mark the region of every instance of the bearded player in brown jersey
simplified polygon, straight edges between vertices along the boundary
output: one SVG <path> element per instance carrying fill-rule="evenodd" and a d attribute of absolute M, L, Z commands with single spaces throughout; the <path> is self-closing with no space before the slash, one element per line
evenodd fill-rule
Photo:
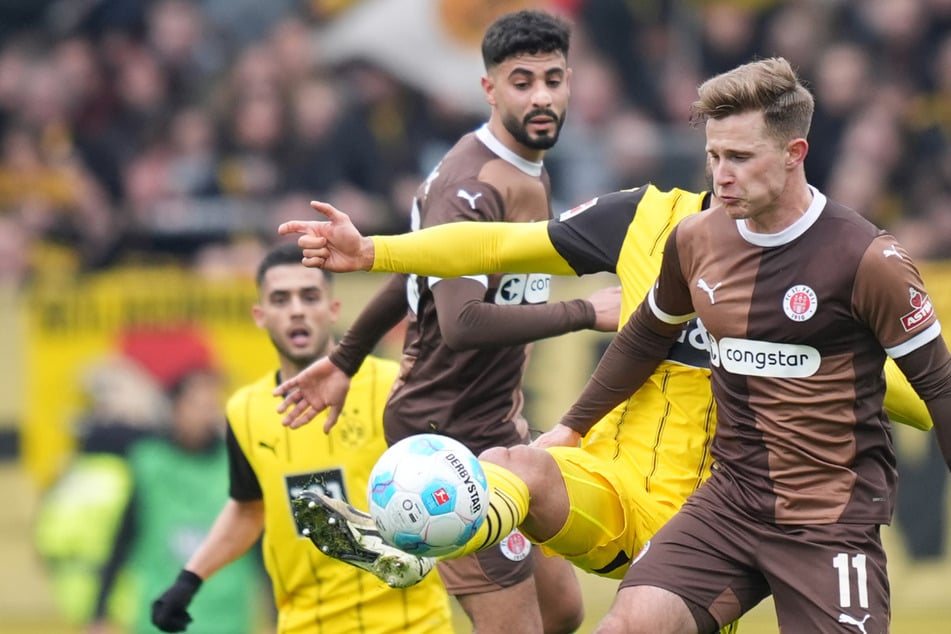
<path fill-rule="evenodd" d="M 602 626 L 603 631 L 709 631 L 746 611 L 770 592 L 776 592 L 777 606 L 784 631 L 855 631 L 856 623 L 876 623 L 876 631 L 888 629 L 887 588 L 884 601 L 884 615 L 882 614 L 881 583 L 884 574 L 884 555 L 877 537 L 878 518 L 871 522 L 873 535 L 863 549 L 867 552 L 856 552 L 853 548 L 829 546 L 829 550 L 820 549 L 799 562 L 800 552 L 788 541 L 781 549 L 779 557 L 772 551 L 764 559 L 750 562 L 754 567 L 749 576 L 727 571 L 721 582 L 732 586 L 731 575 L 747 585 L 736 586 L 743 596 L 732 591 L 716 591 L 717 573 L 727 568 L 715 567 L 704 558 L 713 554 L 695 542 L 692 547 L 701 555 L 668 561 L 670 556 L 657 556 L 659 548 L 655 543 L 638 557 L 612 611 Z M 283 229 L 306 234 L 301 239 L 308 265 L 324 266 L 332 270 L 358 270 L 372 267 L 372 270 L 414 271 L 427 274 L 461 274 L 479 270 L 494 270 L 500 262 L 515 271 L 524 266 L 539 267 L 539 270 L 585 273 L 584 261 L 598 252 L 604 238 L 594 240 L 583 236 L 588 229 L 567 226 L 562 230 L 558 225 L 574 225 L 588 210 L 622 210 L 625 196 L 638 210 L 620 245 L 620 259 L 616 260 L 616 269 L 625 285 L 625 299 L 628 299 L 628 287 L 636 287 L 641 273 L 647 272 L 638 259 L 648 259 L 659 250 L 651 247 L 651 240 L 671 232 L 669 227 L 652 226 L 665 219 L 675 222 L 700 210 L 702 197 L 679 190 L 660 192 L 650 186 L 599 198 L 562 216 L 548 227 L 501 227 L 484 224 L 476 231 L 470 223 L 419 232 L 417 235 L 355 240 L 352 234 L 328 249 L 327 237 L 335 235 L 339 227 L 346 224 L 332 207 L 315 202 L 315 209 L 328 215 L 330 222 L 319 228 L 309 223 L 293 223 Z M 725 115 L 727 122 L 737 115 L 758 115 L 759 127 L 742 128 L 750 121 L 741 122 L 740 129 L 733 129 L 734 136 L 714 140 L 720 145 L 709 145 L 714 192 L 724 192 L 729 205 L 749 204 L 755 210 L 776 210 L 789 203 L 783 197 L 778 197 L 779 205 L 767 204 L 777 191 L 806 189 L 809 196 L 821 195 L 806 186 L 802 163 L 812 98 L 804 90 L 784 60 L 766 60 L 726 75 L 722 82 L 741 80 L 744 73 L 753 72 L 762 82 L 751 82 L 764 90 L 758 95 L 764 101 L 740 102 L 739 110 Z M 622 457 L 633 470 L 639 462 L 625 456 L 642 454 L 650 462 L 652 453 L 655 465 L 665 467 L 676 462 L 665 455 L 676 450 L 678 456 L 689 458 L 694 453 L 707 454 L 708 447 L 701 442 L 711 425 L 703 425 L 704 412 L 696 410 L 693 433 L 689 427 L 679 427 L 684 435 L 679 444 L 669 437 L 672 423 L 680 418 L 681 403 L 697 399 L 702 385 L 695 380 L 695 390 L 674 389 L 674 384 L 688 381 L 691 374 L 698 374 L 699 370 L 677 372 L 685 367 L 682 362 L 668 356 L 651 378 L 626 402 L 591 429 L 592 424 L 614 402 L 626 397 L 645 375 L 641 374 L 633 383 L 624 380 L 624 370 L 612 372 L 612 365 L 621 366 L 627 360 L 623 349 L 614 347 L 578 405 L 550 435 L 561 436 L 566 445 L 578 438 L 578 432 L 592 430 L 579 450 L 567 450 L 569 453 L 588 452 L 604 441 L 606 426 L 619 432 L 616 456 Z M 786 392 L 785 403 L 797 403 L 816 431 L 828 432 L 830 429 L 846 434 L 845 448 L 859 453 L 843 467 L 830 461 L 830 473 L 848 473 L 859 464 L 864 472 L 870 463 L 880 465 L 884 474 L 880 481 L 893 482 L 893 459 L 888 444 L 869 440 L 889 434 L 881 413 L 882 368 L 873 363 L 870 371 L 863 358 L 860 369 L 863 375 L 844 398 L 834 389 L 830 395 L 823 384 L 831 378 L 818 371 L 808 377 L 796 376 L 812 358 L 811 352 L 792 348 L 770 349 L 735 341 L 739 337 L 728 337 L 724 348 L 722 340 L 714 340 L 714 368 L 727 367 L 726 373 L 738 370 L 754 378 L 744 380 L 769 382 L 767 370 L 781 375 L 772 379 L 799 389 L 793 398 Z M 946 404 L 948 373 L 946 351 L 938 338 L 929 303 L 919 284 L 907 287 L 907 305 L 899 320 L 911 344 L 888 345 L 885 352 L 901 361 L 901 365 L 915 380 L 915 386 L 928 401 L 932 414 L 941 410 L 941 402 Z M 621 523 L 626 534 L 648 528 L 639 538 L 642 544 L 649 535 L 650 526 L 641 526 L 643 516 L 665 510 L 659 507 L 640 506 L 632 511 L 624 509 L 624 504 L 671 497 L 670 502 L 677 504 L 676 496 L 662 491 L 668 484 L 676 489 L 684 489 L 684 477 L 658 480 L 653 466 L 646 481 L 653 482 L 653 491 L 625 498 L 624 482 L 608 479 L 610 486 L 623 485 L 613 493 L 622 507 L 611 501 L 611 496 L 604 497 L 606 509 L 615 509 L 607 514 L 628 513 L 637 527 Z M 810 207 L 811 201 L 799 210 L 813 210 L 796 231 L 774 235 L 767 232 L 766 245 L 755 245 L 764 236 L 738 229 L 744 239 L 765 253 L 782 253 L 787 244 L 797 247 L 806 235 L 815 240 L 816 231 L 808 232 L 817 223 L 823 230 L 829 230 L 828 218 L 836 225 L 869 225 L 849 212 L 852 222 L 838 223 L 841 209 L 832 204 L 827 215 L 820 204 L 818 212 Z M 817 307 L 828 297 L 833 307 L 831 311 L 840 320 L 848 311 L 838 310 L 825 287 L 821 296 L 809 284 L 793 284 L 784 291 L 775 310 L 782 310 L 790 321 L 800 323 L 810 321 L 817 313 L 825 313 Z M 821 491 L 805 489 L 810 498 L 814 498 L 818 507 L 809 508 L 808 499 L 789 503 L 788 494 L 794 487 L 780 487 L 774 493 L 778 501 L 780 494 L 786 494 L 786 511 L 797 508 L 809 514 L 826 502 L 840 502 L 845 494 L 849 500 L 869 501 L 868 490 L 843 488 L 840 482 L 829 485 L 819 478 Z M 926 428 L 930 425 L 920 423 L 929 416 L 909 397 L 904 378 L 893 362 L 886 363 L 890 393 L 894 385 L 899 388 L 891 399 L 890 415 L 903 414 L 901 421 Z M 852 522 L 840 522 L 832 511 L 813 525 L 792 522 L 780 512 L 779 517 L 765 523 L 783 535 L 797 536 L 802 530 L 821 534 L 838 528 L 856 529 L 859 537 L 866 536 L 858 521 L 859 526 L 849 526 Z M 727 297 L 737 301 L 724 280 L 697 276 L 694 293 L 701 308 L 704 300 L 711 306 L 722 305 Z M 658 410 L 657 442 L 651 448 L 626 434 L 637 417 L 639 425 L 649 423 L 650 416 L 639 416 L 635 410 Z M 792 446 L 788 439 L 766 438 L 764 454 L 768 457 L 753 467 L 775 462 L 778 468 L 790 468 L 785 462 L 792 453 L 789 449 L 799 449 L 794 436 Z M 544 527 L 549 532 L 552 526 L 562 526 L 555 538 L 563 546 L 568 533 L 589 533 L 606 535 L 609 523 L 589 523 L 583 532 L 579 525 L 559 524 L 558 517 Z M 778 128 L 785 108 L 771 108 L 766 104 L 778 94 L 784 106 L 797 103 L 793 96 L 803 101 L 798 102 L 797 116 L 804 117 L 796 125 Z M 742 466 L 743 460 L 722 458 L 719 442 L 714 448 L 719 467 L 714 470 L 719 478 Z M 811 448 L 821 460 L 836 446 L 837 437 L 832 433 L 819 437 L 817 447 Z M 438 258 L 442 252 L 437 244 L 457 249 L 452 266 L 445 262 L 436 265 L 422 265 L 422 259 Z M 892 243 L 881 249 L 880 257 L 886 260 L 902 259 L 902 267 L 911 267 L 906 255 Z M 567 477 L 561 469 L 572 507 L 586 504 L 585 499 L 570 494 L 577 488 L 577 474 Z M 742 541 L 731 554 L 739 560 L 754 556 L 755 548 Z M 844 409 L 860 423 L 836 426 L 829 423 Z M 656 577 L 632 581 L 638 570 L 646 570 L 649 561 L 657 562 L 661 572 L 645 572 Z M 923 369 L 930 353 L 939 359 L 931 382 Z M 503 464 L 515 450 L 493 450 L 493 459 Z M 947 424 L 939 422 L 938 433 L 941 446 L 947 447 Z M 891 499 L 886 495 L 872 502 L 885 508 L 890 518 Z M 735 533 L 732 525 L 718 530 L 720 540 Z M 720 159 L 732 166 L 733 171 L 719 172 L 715 168 Z M 762 393 L 752 402 L 758 417 L 764 402 Z M 866 240 L 866 253 L 873 257 L 879 244 Z M 677 326 L 678 342 L 695 336 Z M 869 607 L 870 581 L 879 603 L 872 608 Z M 548 487 L 545 498 L 559 497 L 560 487 Z M 836 259 L 831 266 L 828 259 L 820 260 L 820 266 L 836 268 L 842 262 Z M 610 465 L 618 461 L 602 461 L 602 474 L 610 472 Z M 867 334 L 871 328 L 858 328 L 854 322 L 847 329 Z M 861 515 L 855 504 L 847 503 L 842 508 Z M 652 351 L 656 353 L 662 348 L 670 355 L 667 340 Z M 724 211 L 714 196 L 714 215 Z M 525 473 L 524 464 L 511 462 L 512 468 Z M 770 113 L 770 133 L 765 128 L 765 111 Z M 736 424 L 731 425 L 733 438 L 724 446 L 729 447 L 736 437 Z M 820 389 L 802 389 L 817 381 L 822 384 Z M 831 362 L 842 362 L 834 356 L 843 346 L 831 351 Z M 531 498 L 531 508 L 548 505 Z M 904 415 L 918 409 L 915 422 Z M 627 335 L 618 340 L 634 349 Z M 775 420 L 783 420 L 789 413 L 786 407 Z M 628 425 L 611 425 L 633 416 Z M 846 240 L 844 245 L 834 244 L 837 254 L 840 246 L 856 247 Z M 776 269 L 765 269 L 770 280 L 776 274 Z M 529 490 L 544 491 L 527 480 Z M 666 616 L 652 611 L 653 606 L 667 612 Z M 739 322 L 740 326 L 755 326 L 750 320 Z M 869 568 L 877 572 L 879 577 L 869 578 Z M 465 235 L 465 252 L 458 250 Z M 739 166 L 747 165 L 755 168 L 744 172 Z M 536 459 L 539 452 L 522 453 Z M 565 453 L 558 462 L 559 468 L 564 466 Z M 633 477 L 639 479 L 644 475 L 632 470 Z M 681 538 L 697 532 L 692 527 Z M 667 405 L 659 409 L 661 401 L 667 399 Z M 742 254 L 735 243 L 730 248 Z M 807 482 L 795 482 L 796 489 Z M 709 571 L 709 578 L 697 571 Z M 559 477 L 557 470 L 548 480 Z M 605 376 L 614 383 L 603 383 Z M 867 275 L 861 281 L 865 285 L 869 279 Z M 722 415 L 716 420 L 725 425 Z M 621 539 L 615 539 L 614 544 L 623 544 Z M 343 243 L 350 242 L 346 248 L 339 248 Z M 853 613 L 852 606 L 863 611 Z M 643 233 L 643 240 L 633 237 Z M 784 372 L 793 372 L 791 376 L 783 376 Z M 598 219 L 611 222 L 611 217 Z M 820 348 L 820 355 L 829 349 Z M 712 249 L 709 241 L 702 243 Z M 642 307 L 639 314 L 649 309 Z"/>
<path fill-rule="evenodd" d="M 527 445 L 528 425 L 522 416 L 521 379 L 527 359 L 527 342 L 590 327 L 609 332 L 617 327 L 620 297 L 616 288 L 597 293 L 588 299 L 548 304 L 550 275 L 496 274 L 451 279 L 393 276 L 362 312 L 331 354 L 276 390 L 284 394 L 307 382 L 335 391 L 325 429 L 331 429 L 349 379 L 384 334 L 409 314 L 400 376 L 387 403 L 384 420 L 387 440 L 391 444 L 409 435 L 425 432 L 445 434 L 464 442 L 475 454 L 494 446 Z M 517 222 L 550 220 L 550 183 L 542 161 L 545 151 L 554 145 L 564 120 L 569 97 L 568 24 L 541 11 L 522 11 L 503 16 L 489 27 L 481 45 L 487 74 L 481 81 L 492 112 L 486 125 L 460 139 L 418 189 L 412 208 L 413 229 L 466 220 Z M 492 548 L 438 565 L 441 577 L 480 633 L 574 631 L 583 616 L 580 589 L 570 563 L 543 555 L 516 531 Z M 332 512 L 315 505 L 314 514 Z"/>

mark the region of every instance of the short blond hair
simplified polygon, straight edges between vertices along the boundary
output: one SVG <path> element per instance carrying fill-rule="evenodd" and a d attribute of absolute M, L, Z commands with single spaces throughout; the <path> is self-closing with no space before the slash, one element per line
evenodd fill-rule
<path fill-rule="evenodd" d="M 767 132 L 784 143 L 795 138 L 804 138 L 808 135 L 814 109 L 814 98 L 797 76 L 788 61 L 780 56 L 751 62 L 710 78 L 698 87 L 698 99 L 692 104 L 690 122 L 695 126 L 711 120 L 752 111 L 763 111 Z"/>

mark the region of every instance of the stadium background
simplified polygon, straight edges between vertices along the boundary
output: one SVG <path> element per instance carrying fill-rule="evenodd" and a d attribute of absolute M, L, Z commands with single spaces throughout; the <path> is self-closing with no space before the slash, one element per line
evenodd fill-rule
<path fill-rule="evenodd" d="M 653 180 L 663 186 L 701 187 L 702 139 L 683 122 L 696 80 L 755 55 L 784 54 L 796 63 L 821 100 L 812 142 L 810 180 L 893 231 L 918 258 L 940 315 L 951 311 L 951 145 L 951 2 L 944 0 L 827 0 L 700 2 L 681 1 L 561 0 L 554 2 L 451 0 L 286 0 L 263 3 L 240 0 L 106 0 L 96 3 L 8 0 L 0 4 L 0 373 L 0 487 L 6 507 L 0 518 L 0 632 L 67 632 L 33 546 L 33 518 L 39 498 L 68 462 L 76 444 L 74 425 L 89 403 L 88 372 L 116 352 L 121 335 L 129 328 L 193 322 L 204 328 L 231 385 L 240 385 L 273 364 L 273 352 L 247 316 L 255 294 L 249 272 L 280 219 L 308 214 L 307 198 L 322 196 L 351 212 L 366 231 L 400 231 L 405 225 L 406 195 L 459 134 L 476 126 L 485 113 L 477 82 L 482 70 L 476 45 L 485 25 L 498 12 L 527 5 L 554 7 L 575 19 L 573 101 L 562 140 L 549 157 L 557 199 L 564 208 L 599 192 Z M 940 632 L 948 623 L 947 489 L 940 485 L 937 498 L 925 498 L 887 530 L 895 601 L 894 632 Z M 541 428 L 555 420 L 577 394 L 606 340 L 601 335 L 579 333 L 537 344 L 527 382 L 530 419 Z M 339 277 L 345 325 L 380 281 L 371 274 Z M 925 463 L 933 448 L 930 436 L 900 429 L 897 438 L 904 462 Z M 584 580 L 590 624 L 606 609 L 614 584 L 593 578 Z M 554 295 L 573 298 L 612 281 L 606 277 L 556 280 Z M 908 525 L 927 520 L 942 532 L 929 550 L 909 541 Z M 746 620 L 748 633 L 776 631 L 767 605 Z M 947 480 L 941 464 L 914 476 L 932 483 Z M 394 333 L 381 352 L 395 354 L 399 337 Z M 922 488 L 906 477 L 903 490 Z"/>

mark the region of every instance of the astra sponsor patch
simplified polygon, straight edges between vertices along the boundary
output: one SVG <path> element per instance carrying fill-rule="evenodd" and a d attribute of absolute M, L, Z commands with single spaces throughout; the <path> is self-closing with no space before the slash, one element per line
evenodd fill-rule
<path fill-rule="evenodd" d="M 802 322 L 807 320 L 814 316 L 817 310 L 818 302 L 816 294 L 809 286 L 803 285 L 795 285 L 788 290 L 784 296 L 783 301 L 783 309 L 788 318 L 796 322 Z"/>
<path fill-rule="evenodd" d="M 709 337 L 711 362 L 714 366 L 722 368 L 734 374 L 753 376 L 791 378 L 804 378 L 814 375 L 819 368 L 821 360 L 819 351 L 810 346 L 791 344 L 783 344 L 761 341 L 726 337 L 719 340 Z"/>
<path fill-rule="evenodd" d="M 928 320 L 934 314 L 933 304 L 928 295 L 922 293 L 914 288 L 909 288 L 909 302 L 912 307 L 912 311 L 902 316 L 900 320 L 903 328 L 906 332 L 910 332 Z"/>

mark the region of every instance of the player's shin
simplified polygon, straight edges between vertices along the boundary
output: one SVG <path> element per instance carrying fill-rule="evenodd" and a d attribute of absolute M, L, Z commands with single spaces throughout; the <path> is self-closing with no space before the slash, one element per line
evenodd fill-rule
<path fill-rule="evenodd" d="M 522 523 L 528 514 L 530 496 L 528 488 L 524 481 L 509 470 L 490 462 L 480 461 L 485 472 L 490 492 L 488 513 L 483 523 L 471 539 L 459 549 L 438 559 L 455 559 L 479 551 L 487 549 L 497 544 Z"/>

